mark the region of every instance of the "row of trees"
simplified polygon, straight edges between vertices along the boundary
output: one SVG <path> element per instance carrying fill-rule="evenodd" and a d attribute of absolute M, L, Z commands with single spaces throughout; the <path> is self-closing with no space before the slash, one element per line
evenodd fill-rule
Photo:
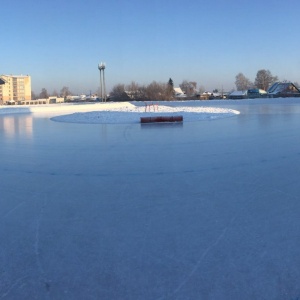
<path fill-rule="evenodd" d="M 141 85 L 133 81 L 128 85 L 121 84 L 117 84 L 111 89 L 110 97 L 117 101 L 135 100 L 139 101 L 154 100 L 173 100 L 175 97 L 174 84 L 171 77 L 167 83 L 162 83 L 154 81 L 148 85 Z M 54 96 L 66 98 L 68 96 L 73 94 L 68 87 L 64 86 L 59 93 L 55 90 L 50 94 L 48 92 L 46 88 L 42 88 L 41 92 L 39 94 L 35 94 L 32 90 L 32 99 L 40 99 L 49 98 L 49 96 Z M 197 94 L 204 92 L 204 87 L 200 87 L 199 92 L 197 89 L 197 84 L 195 81 L 191 81 L 183 80 L 179 86 L 183 92 L 187 97 L 192 97 Z"/>
<path fill-rule="evenodd" d="M 54 90 L 51 95 L 52 96 L 61 97 L 65 98 L 70 95 L 72 95 L 72 94 L 68 87 L 64 86 L 60 91 L 60 93 Z M 50 95 L 49 94 L 46 88 L 42 88 L 41 92 L 39 94 L 35 94 L 32 90 L 31 97 L 33 99 L 42 99 L 49 98 Z"/>
<path fill-rule="evenodd" d="M 173 100 L 175 96 L 173 80 L 170 78 L 167 83 L 161 83 L 154 81 L 148 85 L 141 85 L 133 81 L 128 85 L 118 84 L 113 87 L 110 96 L 117 101 L 135 100 L 139 101 L 154 100 Z M 237 74 L 235 78 L 236 90 L 246 90 L 254 88 L 262 89 L 267 91 L 270 86 L 275 82 L 278 81 L 278 77 L 273 75 L 269 70 L 262 69 L 257 72 L 254 82 L 249 79 L 242 73 Z M 179 85 L 181 89 L 187 97 L 192 97 L 199 93 L 201 94 L 205 91 L 203 86 L 197 91 L 197 82 L 184 80 Z M 51 96 L 63 97 L 65 98 L 72 94 L 68 87 L 64 86 L 59 93 L 54 90 Z M 32 99 L 45 98 L 49 97 L 48 92 L 44 87 L 38 95 L 32 92 Z M 296 82 L 295 85 L 300 86 Z M 219 90 L 215 90 L 212 92 L 216 92 Z"/>
<path fill-rule="evenodd" d="M 172 100 L 174 97 L 174 90 L 173 81 L 171 77 L 167 83 L 161 83 L 154 81 L 148 85 L 141 85 L 135 82 L 131 82 L 129 85 L 119 84 L 115 85 L 112 89 L 111 94 L 110 92 L 110 97 L 117 101 L 135 100 L 139 101 L 154 100 Z"/>
<path fill-rule="evenodd" d="M 167 83 L 162 83 L 155 81 L 152 82 L 148 85 L 141 85 L 135 82 L 131 82 L 129 85 L 119 84 L 115 85 L 112 89 L 110 94 L 111 98 L 117 101 L 136 100 L 136 101 L 159 100 L 173 100 L 175 97 L 174 84 L 171 77 Z M 183 93 L 188 97 L 192 97 L 200 93 L 197 89 L 197 83 L 194 81 L 190 81 L 184 80 L 179 85 Z"/>
<path fill-rule="evenodd" d="M 257 72 L 256 77 L 254 82 L 252 82 L 242 73 L 237 74 L 235 78 L 235 83 L 237 90 L 246 90 L 254 88 L 262 89 L 266 91 L 267 91 L 270 86 L 275 82 L 279 80 L 277 76 L 273 76 L 269 70 L 262 69 Z"/>

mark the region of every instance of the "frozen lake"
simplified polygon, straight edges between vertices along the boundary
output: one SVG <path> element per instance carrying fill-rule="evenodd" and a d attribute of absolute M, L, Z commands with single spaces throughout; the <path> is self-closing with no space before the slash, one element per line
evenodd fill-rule
<path fill-rule="evenodd" d="M 300 99 L 283 101 L 265 100 L 250 102 L 230 101 L 200 102 L 199 104 L 239 110 L 240 114 L 228 118 L 179 124 L 82 124 L 55 122 L 48 117 L 34 114 L 0 115 L 0 121 L 0 299 L 99 299 L 103 300 L 160 299 L 210 299 L 214 300 L 249 299 L 275 299 L 297 300 L 300 296 Z"/>

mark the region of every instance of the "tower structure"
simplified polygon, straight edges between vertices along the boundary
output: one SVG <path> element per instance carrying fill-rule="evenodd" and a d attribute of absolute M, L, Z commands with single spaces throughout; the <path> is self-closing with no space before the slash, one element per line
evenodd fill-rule
<path fill-rule="evenodd" d="M 105 63 L 100 62 L 102 63 L 98 64 L 98 68 L 100 72 L 100 97 L 102 102 L 106 102 L 106 95 L 105 78 L 105 72 L 104 74 L 105 67 Z"/>

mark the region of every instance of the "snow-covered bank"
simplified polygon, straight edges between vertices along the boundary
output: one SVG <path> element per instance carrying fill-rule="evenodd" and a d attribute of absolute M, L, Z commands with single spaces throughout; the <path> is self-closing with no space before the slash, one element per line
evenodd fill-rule
<path fill-rule="evenodd" d="M 60 115 L 70 112 L 86 112 L 90 111 L 101 110 L 119 107 L 126 107 L 131 104 L 127 102 L 111 102 L 107 103 L 75 103 L 77 104 L 72 103 L 68 103 L 56 104 L 28 106 L 29 105 L 15 106 L 4 106 L 0 107 L 0 115 L 7 114 L 30 113 L 48 113 Z"/>

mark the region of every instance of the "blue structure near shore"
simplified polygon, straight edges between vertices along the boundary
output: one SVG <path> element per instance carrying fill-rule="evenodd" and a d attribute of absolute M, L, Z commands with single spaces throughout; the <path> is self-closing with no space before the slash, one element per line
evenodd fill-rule
<path fill-rule="evenodd" d="M 300 90 L 294 83 L 290 82 L 275 82 L 275 83 L 271 85 L 267 92 L 265 90 L 259 89 L 251 89 L 239 91 L 234 91 L 227 97 L 230 99 L 244 99 L 265 98 L 276 98 L 283 97 L 281 98 L 292 97 L 300 97 Z"/>
<path fill-rule="evenodd" d="M 279 97 L 300 97 L 300 90 L 294 83 L 290 82 L 275 82 L 268 90 L 268 96 L 272 98 Z"/>
<path fill-rule="evenodd" d="M 247 99 L 262 98 L 266 98 L 267 96 L 267 92 L 261 89 L 248 89 L 250 90 L 236 91 L 232 92 L 228 97 L 230 99 Z"/>
<path fill-rule="evenodd" d="M 261 89 L 249 89 L 248 92 L 248 98 L 266 98 L 267 96 L 267 92 L 265 90 Z"/>
<path fill-rule="evenodd" d="M 248 97 L 248 90 L 244 90 L 240 91 L 233 91 L 233 92 L 229 94 L 228 99 L 247 99 Z"/>

